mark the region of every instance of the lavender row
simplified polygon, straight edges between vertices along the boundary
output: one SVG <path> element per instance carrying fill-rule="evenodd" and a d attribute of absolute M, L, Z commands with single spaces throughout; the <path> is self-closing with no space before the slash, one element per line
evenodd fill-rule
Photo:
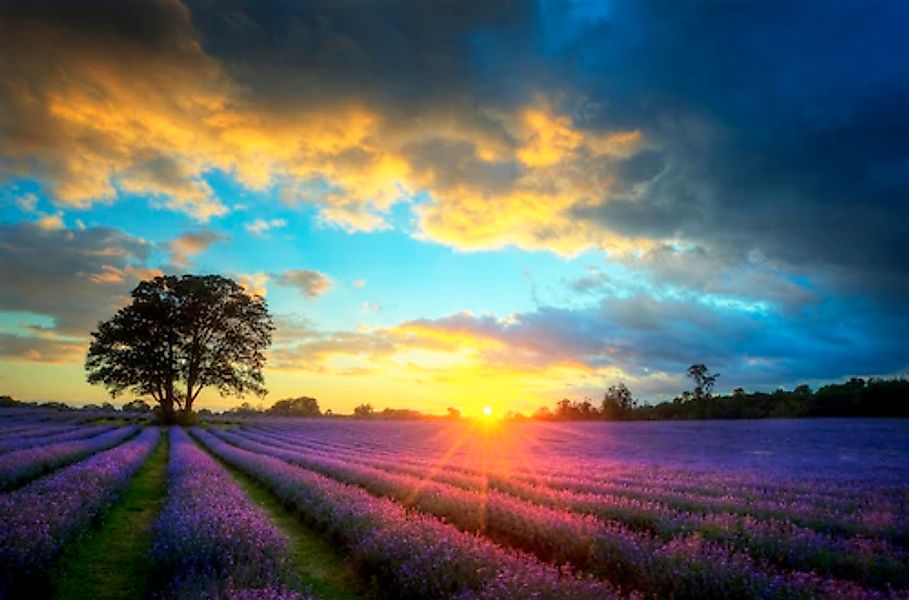
<path fill-rule="evenodd" d="M 481 435 L 484 428 L 457 424 L 411 424 L 410 428 L 403 426 L 382 427 L 383 423 L 338 424 L 331 427 L 315 427 L 305 421 L 298 421 L 288 428 L 285 422 L 264 420 L 257 425 L 273 431 L 291 431 L 301 433 L 325 446 L 343 446 L 371 454 L 382 452 L 411 456 L 438 457 L 439 448 L 445 449 L 444 460 L 453 465 L 465 464 L 471 466 L 488 456 L 494 456 L 497 467 L 507 467 L 510 472 L 524 471 L 528 475 L 578 475 L 613 482 L 618 480 L 631 485 L 657 486 L 663 482 L 660 472 L 665 466 L 643 463 L 631 464 L 638 456 L 622 456 L 621 460 L 602 458 L 591 452 L 600 442 L 596 437 L 583 441 L 581 454 L 568 453 L 562 442 L 585 438 L 576 429 L 567 441 L 558 430 L 554 432 L 561 443 L 555 448 L 543 438 L 554 430 L 544 427 L 511 427 L 496 431 L 493 436 Z M 684 469 L 684 478 L 677 477 L 678 471 L 668 470 L 671 483 L 691 494 L 724 495 L 723 486 L 737 496 L 753 493 L 768 499 L 797 497 L 799 501 L 863 501 L 870 482 L 876 496 L 896 496 L 904 502 L 909 496 L 902 481 L 887 482 L 875 476 L 871 481 L 864 472 L 861 478 L 846 480 L 838 472 L 835 478 L 804 477 L 774 471 L 769 479 L 767 471 L 712 469 L 702 464 L 698 471 Z M 412 428 L 430 429 L 432 436 L 428 438 Z M 530 466 L 524 458 L 529 454 L 535 458 Z M 354 428 L 357 435 L 349 435 Z"/>
<path fill-rule="evenodd" d="M 294 508 L 307 523 L 323 531 L 350 554 L 354 564 L 365 577 L 374 577 L 398 598 L 407 599 L 435 598 L 480 599 L 500 598 L 550 600 L 606 599 L 619 596 L 605 583 L 578 577 L 568 570 L 549 566 L 521 553 L 507 551 L 480 537 L 462 532 L 429 516 L 409 512 L 397 503 L 376 497 L 359 488 L 341 483 L 267 455 L 251 452 L 229 444 L 205 431 L 194 430 L 194 434 L 216 455 L 265 484 L 283 501 Z"/>
<path fill-rule="evenodd" d="M 43 446 L 61 442 L 88 438 L 93 437 L 114 429 L 114 426 L 76 426 L 65 428 L 59 431 L 52 431 L 39 435 L 8 438 L 0 442 L 0 454 L 11 451 Z"/>
<path fill-rule="evenodd" d="M 152 427 L 144 430 L 134 439 L 111 450 L 102 452 L 10 493 L 0 494 L 0 597 L 12 597 L 27 590 L 34 598 L 36 594 L 32 586 L 41 584 L 41 579 L 65 545 L 79 534 L 96 518 L 115 502 L 133 476 L 149 456 L 160 438 L 160 430 Z"/>
<path fill-rule="evenodd" d="M 849 486 L 839 486 L 826 492 L 815 488 L 815 493 L 807 492 L 812 486 L 799 485 L 794 487 L 791 482 L 769 481 L 765 478 L 758 489 L 754 483 L 738 476 L 730 481 L 727 473 L 710 473 L 711 480 L 719 476 L 725 485 L 714 487 L 701 484 L 691 485 L 691 478 L 696 475 L 689 471 L 684 472 L 684 479 L 679 477 L 679 472 L 670 472 L 670 478 L 658 477 L 654 469 L 631 468 L 610 463 L 605 465 L 593 460 L 572 461 L 570 468 L 561 464 L 557 457 L 547 457 L 544 466 L 538 460 L 531 466 L 504 461 L 497 455 L 496 463 L 486 466 L 501 471 L 507 471 L 511 476 L 531 478 L 536 480 L 565 478 L 569 480 L 582 474 L 586 481 L 613 483 L 621 482 L 623 488 L 632 490 L 639 486 L 645 487 L 648 492 L 664 483 L 668 490 L 679 490 L 694 495 L 702 495 L 714 498 L 718 496 L 755 497 L 760 498 L 772 493 L 774 500 L 795 498 L 799 501 L 809 497 L 814 502 L 829 500 L 837 502 L 847 499 L 852 500 L 857 497 Z M 327 450 L 391 457 L 408 456 L 432 456 L 433 452 L 429 449 L 420 450 L 406 449 L 390 444 L 377 444 L 347 439 L 336 440 L 317 437 L 282 427 L 270 428 L 253 425 L 245 429 L 290 441 Z M 451 470 L 471 470 L 478 461 L 475 456 L 460 456 L 453 452 L 437 458 L 422 458 L 423 462 L 436 466 L 444 462 L 444 466 Z"/>
<path fill-rule="evenodd" d="M 170 427 L 170 453 L 167 471 L 169 488 L 165 505 L 155 524 L 155 541 L 150 555 L 162 583 L 162 595 L 169 599 L 218 598 L 226 594 L 253 593 L 257 590 L 280 590 L 287 577 L 287 539 L 249 499 L 233 481 L 225 469 L 197 446 L 182 428 Z"/>
<path fill-rule="evenodd" d="M 491 488 L 537 504 L 595 516 L 605 521 L 616 521 L 633 530 L 652 532 L 665 541 L 694 531 L 706 539 L 789 569 L 817 572 L 878 587 L 909 585 L 909 554 L 902 548 L 894 547 L 886 541 L 860 537 L 838 538 L 780 520 L 765 521 L 730 513 L 700 513 L 680 511 L 659 503 L 616 496 L 577 493 L 563 490 L 554 490 L 542 485 L 533 485 L 491 473 L 484 476 L 413 467 L 399 460 L 369 458 L 355 453 L 342 456 L 345 460 L 389 472 L 424 478 L 474 491 Z M 338 458 L 335 451 L 309 450 L 309 457 Z M 277 438 L 272 445 L 283 444 Z"/>
<path fill-rule="evenodd" d="M 251 440 L 244 434 L 217 432 L 218 436 L 249 450 L 263 453 L 363 488 L 441 518 L 466 531 L 479 531 L 499 542 L 534 553 L 542 559 L 559 564 L 568 563 L 616 583 L 650 594 L 680 598 L 703 598 L 722 597 L 726 590 L 739 590 L 740 596 L 757 598 L 778 597 L 875 597 L 875 593 L 850 582 L 824 579 L 811 574 L 779 572 L 752 560 L 748 556 L 705 541 L 700 535 L 690 535 L 664 542 L 613 523 L 604 523 L 592 517 L 536 505 L 492 490 L 472 491 L 413 477 L 388 473 L 374 468 L 353 465 L 348 461 L 313 456 Z"/>
<path fill-rule="evenodd" d="M 611 484 L 620 483 L 623 487 L 631 489 L 642 485 L 647 491 L 664 486 L 671 490 L 683 491 L 690 495 L 703 495 L 711 497 L 734 495 L 739 498 L 771 499 L 775 501 L 786 498 L 799 503 L 807 501 L 823 504 L 823 508 L 836 507 L 844 501 L 851 503 L 862 502 L 867 498 L 867 489 L 856 489 L 856 481 L 794 480 L 779 477 L 767 478 L 764 472 L 760 476 L 714 471 L 705 474 L 688 470 L 681 472 L 663 468 L 620 465 L 608 462 L 606 467 L 598 461 L 588 460 L 581 462 L 572 459 L 567 467 L 558 457 L 547 457 L 544 465 L 538 460 L 530 466 L 523 464 L 506 465 L 511 475 L 536 478 L 577 478 L 580 474 L 586 480 Z M 409 452 L 392 444 L 365 444 L 361 441 L 352 442 L 348 437 L 339 441 L 322 437 L 302 436 L 299 431 L 289 431 L 285 428 L 259 429 L 271 436 L 283 437 L 340 450 L 347 450 L 374 455 L 399 456 L 431 456 L 430 450 Z M 904 486 L 874 484 L 875 496 L 894 497 L 900 503 L 909 497 Z M 444 457 L 447 468 L 470 468 L 476 464 L 476 460 L 453 453 Z"/>
<path fill-rule="evenodd" d="M 91 438 L 61 442 L 53 444 L 14 451 L 0 456 L 0 491 L 11 489 L 27 481 L 66 465 L 82 459 L 95 453 L 113 447 L 137 433 L 139 426 L 129 426 L 111 430 Z"/>
<path fill-rule="evenodd" d="M 74 429 L 80 426 L 71 424 L 63 425 L 52 425 L 48 424 L 34 423 L 20 427 L 4 427 L 0 432 L 0 449 L 11 441 L 18 439 L 38 438 Z"/>
<path fill-rule="evenodd" d="M 630 504 L 639 503 L 645 504 L 658 503 L 670 510 L 683 513 L 732 514 L 744 518 L 780 522 L 790 522 L 797 526 L 832 535 L 883 537 L 901 544 L 909 540 L 905 503 L 893 505 L 882 502 L 874 490 L 865 490 L 864 505 L 855 510 L 849 510 L 800 504 L 794 501 L 786 502 L 776 498 L 748 502 L 734 496 L 715 498 L 703 498 L 680 492 L 672 492 L 658 486 L 630 488 L 626 485 L 598 481 L 592 477 L 529 475 L 516 474 L 512 471 L 447 464 L 441 466 L 419 459 L 409 458 L 398 453 L 390 456 L 398 463 L 426 469 L 422 476 L 441 473 L 462 473 L 469 477 L 489 477 L 570 492 L 627 498 Z M 264 439 L 270 441 L 285 440 L 301 447 L 319 448 L 320 444 L 285 435 L 273 434 Z M 359 451 L 333 449 L 333 453 L 358 458 L 364 454 Z M 678 473 L 679 480 L 688 476 L 684 473 Z M 251 435 L 255 435 L 255 431 L 246 431 Z M 381 455 L 373 451 L 372 456 Z"/>

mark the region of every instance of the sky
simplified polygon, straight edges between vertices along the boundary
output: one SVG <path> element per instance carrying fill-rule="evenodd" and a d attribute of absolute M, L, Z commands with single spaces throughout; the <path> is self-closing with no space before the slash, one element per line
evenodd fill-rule
<path fill-rule="evenodd" d="M 761 389 L 908 373 L 909 361 L 909 46 L 907 3 L 860 1 L 648 1 L 431 2 L 158 0 L 74 2 L 34 0 L 0 2 L 0 395 L 83 404 L 107 400 L 105 389 L 86 384 L 83 366 L 90 331 L 113 314 L 140 280 L 162 273 L 220 273 L 265 296 L 277 326 L 266 373 L 266 399 L 203 395 L 200 406 L 216 409 L 306 395 L 338 413 L 362 403 L 440 413 L 447 408 L 529 411 L 562 398 L 600 398 L 605 387 L 621 380 L 644 402 L 667 400 L 690 386 L 683 372 L 695 362 L 719 372 L 718 389 Z"/>

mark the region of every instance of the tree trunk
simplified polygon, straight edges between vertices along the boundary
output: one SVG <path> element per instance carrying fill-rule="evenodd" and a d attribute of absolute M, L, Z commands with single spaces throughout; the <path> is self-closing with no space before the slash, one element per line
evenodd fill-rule
<path fill-rule="evenodd" d="M 166 386 L 165 395 L 161 402 L 161 411 L 160 420 L 165 424 L 172 424 L 176 422 L 176 417 L 174 409 L 175 402 L 172 382 Z"/>

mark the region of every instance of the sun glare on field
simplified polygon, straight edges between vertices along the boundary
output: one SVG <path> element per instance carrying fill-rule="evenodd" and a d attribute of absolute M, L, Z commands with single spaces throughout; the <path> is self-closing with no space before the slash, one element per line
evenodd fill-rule
<path fill-rule="evenodd" d="M 485 417 L 489 417 L 492 416 L 493 411 L 491 407 L 489 406 L 484 406 L 482 410 L 482 412 Z"/>

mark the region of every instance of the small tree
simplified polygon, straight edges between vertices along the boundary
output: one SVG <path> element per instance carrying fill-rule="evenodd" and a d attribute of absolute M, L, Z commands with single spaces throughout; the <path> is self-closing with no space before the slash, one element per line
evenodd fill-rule
<path fill-rule="evenodd" d="M 371 404 L 366 403 L 356 406 L 353 413 L 355 417 L 365 418 L 366 417 L 370 417 L 374 414 L 374 410 Z"/>
<path fill-rule="evenodd" d="M 699 400 L 711 397 L 712 390 L 715 383 L 720 374 L 718 373 L 711 374 L 705 364 L 692 364 L 687 371 L 687 376 L 695 382 L 695 386 L 692 395 L 695 400 Z"/>
<path fill-rule="evenodd" d="M 128 388 L 137 394 L 150 396 L 159 404 L 163 421 L 173 422 L 176 406 L 190 414 L 194 402 L 203 388 L 214 387 L 223 395 L 266 394 L 262 370 L 274 327 L 264 299 L 257 295 L 249 295 L 235 281 L 218 275 L 160 276 L 140 283 L 131 293 L 132 301 L 94 331 L 85 366 L 89 383 L 102 383 L 114 397 Z"/>
<path fill-rule="evenodd" d="M 618 382 L 607 389 L 604 395 L 601 407 L 601 412 L 604 418 L 612 420 L 621 419 L 628 415 L 635 406 L 636 402 L 627 386 L 622 382 Z"/>
<path fill-rule="evenodd" d="M 303 396 L 298 398 L 286 399 L 278 401 L 270 408 L 265 412 L 268 414 L 282 416 L 313 417 L 321 416 L 321 411 L 319 407 L 318 402 L 315 398 L 307 397 Z"/>
<path fill-rule="evenodd" d="M 544 406 L 537 409 L 533 414 L 532 418 L 536 420 L 553 420 L 554 416 L 551 410 L 548 407 Z"/>

